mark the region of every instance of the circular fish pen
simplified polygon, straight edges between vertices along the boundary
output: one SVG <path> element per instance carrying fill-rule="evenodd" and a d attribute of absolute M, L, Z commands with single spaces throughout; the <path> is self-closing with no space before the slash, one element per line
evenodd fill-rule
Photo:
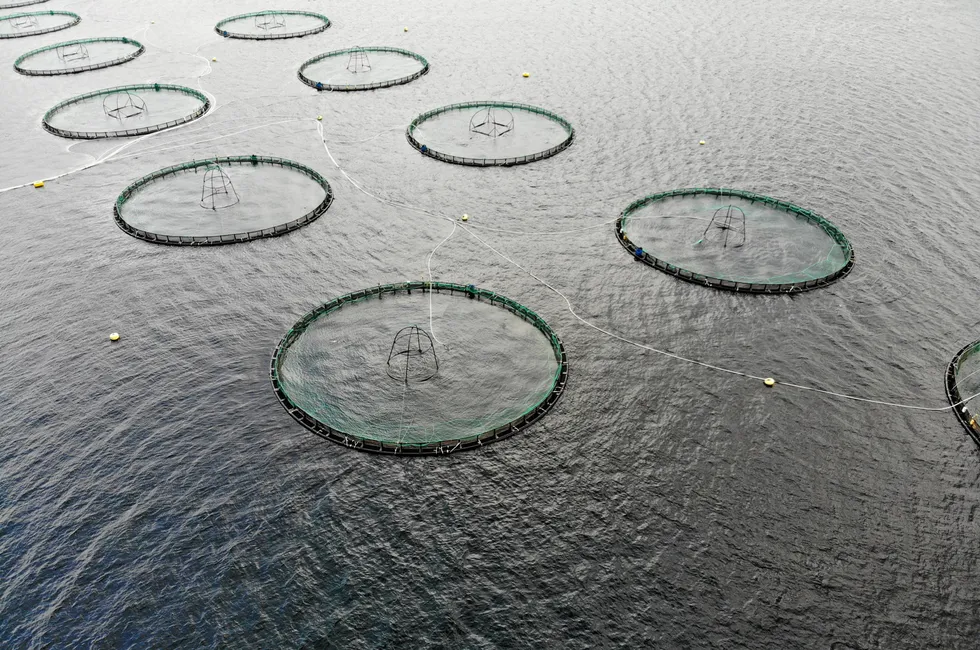
<path fill-rule="evenodd" d="M 124 37 L 105 37 L 69 41 L 47 46 L 30 51 L 17 58 L 14 64 L 15 71 L 23 75 L 34 76 L 49 76 L 80 73 L 119 65 L 135 59 L 144 53 L 145 47 L 138 41 Z"/>
<path fill-rule="evenodd" d="M 9 39 L 39 35 L 58 31 L 72 27 L 81 22 L 81 17 L 77 14 L 67 11 L 42 11 L 34 12 L 18 13 L 0 16 L 0 39 Z"/>
<path fill-rule="evenodd" d="M 282 11 L 269 10 L 233 16 L 219 21 L 213 29 L 222 37 L 251 40 L 263 40 L 296 38 L 323 32 L 331 25 L 330 20 L 325 16 L 317 13 L 302 11 Z"/>
<path fill-rule="evenodd" d="M 854 263 L 854 254 L 851 244 L 839 229 L 823 217 L 790 203 L 747 191 L 716 188 L 687 188 L 658 193 L 633 202 L 621 214 L 615 225 L 616 238 L 634 259 L 683 280 L 704 286 L 744 293 L 794 293 L 824 287 L 849 273 Z"/>
<path fill-rule="evenodd" d="M 49 1 L 47 0 L 23 0 L 18 2 L 6 3 L 0 4 L 0 10 L 4 10 L 18 8 L 32 5 L 41 4 Z"/>
<path fill-rule="evenodd" d="M 159 244 L 194 246 L 223 245 L 274 237 L 296 230 L 314 221 L 327 211 L 333 200 L 332 190 L 326 179 L 312 168 L 286 159 L 251 155 L 212 158 L 192 161 L 161 169 L 139 179 L 124 189 L 114 204 L 113 212 L 116 223 L 124 232 L 138 239 Z M 283 211 L 292 213 L 284 222 Z"/>
<path fill-rule="evenodd" d="M 571 124 L 561 116 L 541 108 L 524 104 L 504 102 L 468 102 L 441 107 L 419 115 L 411 123 L 406 132 L 408 142 L 422 154 L 445 162 L 473 166 L 509 166 L 528 163 L 544 159 L 559 153 L 571 145 L 575 136 L 575 131 Z"/>
<path fill-rule="evenodd" d="M 210 100 L 201 92 L 182 86 L 157 83 L 123 86 L 99 90 L 74 97 L 59 103 L 44 115 L 42 125 L 48 132 L 62 137 L 76 139 L 93 139 L 144 135 L 190 122 L 204 115 L 211 108 Z"/>
<path fill-rule="evenodd" d="M 270 361 L 273 388 L 284 409 L 298 422 L 317 435 L 355 449 L 385 454 L 434 455 L 476 448 L 513 435 L 540 420 L 557 403 L 567 382 L 568 363 L 562 342 L 542 318 L 528 308 L 494 292 L 463 285 L 438 282 L 416 281 L 373 287 L 338 297 L 309 312 L 284 335 Z"/>
<path fill-rule="evenodd" d="M 948 366 L 945 378 L 946 393 L 954 414 L 976 444 L 980 447 L 980 411 L 971 408 L 970 401 L 980 393 L 980 344 L 980 340 L 971 343 L 962 348 L 953 358 Z"/>
<path fill-rule="evenodd" d="M 297 73 L 302 83 L 321 91 L 354 91 L 379 89 L 409 83 L 429 72 L 429 63 L 425 58 L 413 52 L 397 48 L 373 47 L 356 47 L 333 51 L 318 55 L 304 62 Z"/>

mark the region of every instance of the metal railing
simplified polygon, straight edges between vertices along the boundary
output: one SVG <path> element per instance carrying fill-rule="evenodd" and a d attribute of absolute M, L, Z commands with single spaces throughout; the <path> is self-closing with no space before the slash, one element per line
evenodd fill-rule
<path fill-rule="evenodd" d="M 568 380 L 568 360 L 563 344 L 557 335 L 543 319 L 530 309 L 506 297 L 491 291 L 452 283 L 419 281 L 381 285 L 347 294 L 334 299 L 305 314 L 282 338 L 274 351 L 270 364 L 270 374 L 275 393 L 283 407 L 296 421 L 317 435 L 348 447 L 376 453 L 411 456 L 426 455 L 441 455 L 479 447 L 511 436 L 534 424 L 554 406 L 562 395 Z M 409 293 L 414 291 L 458 294 L 504 308 L 530 323 L 545 335 L 552 347 L 557 366 L 551 385 L 546 397 L 513 420 L 495 428 L 463 437 L 423 443 L 396 442 L 374 439 L 343 432 L 317 419 L 292 401 L 281 382 L 280 371 L 285 353 L 295 340 L 317 319 L 350 304 L 386 294 Z"/>
<path fill-rule="evenodd" d="M 422 154 L 438 160 L 454 164 L 483 167 L 496 166 L 510 166 L 529 163 L 553 156 L 572 145 L 575 137 L 575 129 L 567 120 L 556 114 L 541 108 L 521 103 L 501 102 L 465 102 L 453 104 L 428 111 L 417 116 L 410 124 L 406 131 L 406 136 L 410 144 Z M 472 158 L 452 155 L 436 151 L 416 139 L 414 133 L 420 124 L 437 115 L 452 111 L 487 107 L 522 110 L 544 116 L 559 124 L 567 133 L 566 139 L 557 145 L 543 151 L 523 156 L 500 158 Z"/>
<path fill-rule="evenodd" d="M 282 235 L 312 223 L 328 210 L 333 200 L 332 190 L 326 179 L 312 168 L 283 158 L 252 155 L 244 156 L 221 157 L 192 161 L 164 168 L 142 177 L 125 188 L 113 206 L 114 219 L 118 227 L 135 238 L 158 244 L 188 246 L 209 246 L 239 243 Z M 170 176 L 214 164 L 233 165 L 271 165 L 294 170 L 314 180 L 325 191 L 325 197 L 314 209 L 298 218 L 282 224 L 258 230 L 229 234 L 197 236 L 159 234 L 135 227 L 124 220 L 123 211 L 124 204 L 144 186 Z"/>
<path fill-rule="evenodd" d="M 684 188 L 654 194 L 635 201 L 625 208 L 615 223 L 616 236 L 621 245 L 639 261 L 682 280 L 709 287 L 743 293 L 766 294 L 797 293 L 826 286 L 848 274 L 854 265 L 854 249 L 841 230 L 822 216 L 788 202 L 752 192 L 725 188 Z M 710 276 L 682 268 L 652 254 L 638 246 L 629 239 L 624 227 L 631 214 L 650 204 L 667 198 L 698 195 L 730 196 L 763 203 L 771 207 L 789 212 L 818 226 L 838 245 L 846 261 L 842 267 L 822 277 L 803 281 L 783 283 L 749 282 Z"/>
<path fill-rule="evenodd" d="M 426 74 L 429 70 L 429 62 L 422 56 L 410 51 L 398 48 L 375 46 L 368 47 L 356 47 L 333 51 L 318 55 L 304 62 L 297 73 L 298 77 L 303 83 L 320 91 L 338 91 L 342 92 L 380 89 L 408 83 Z M 421 69 L 412 74 L 394 79 L 364 84 L 330 84 L 314 80 L 306 76 L 304 72 L 309 66 L 331 57 L 340 56 L 358 51 L 367 52 L 382 52 L 395 53 L 409 57 L 419 61 L 422 65 Z"/>

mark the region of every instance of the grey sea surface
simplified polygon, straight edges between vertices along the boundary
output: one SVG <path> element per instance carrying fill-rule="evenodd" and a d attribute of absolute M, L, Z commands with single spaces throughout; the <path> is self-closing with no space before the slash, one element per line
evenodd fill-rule
<path fill-rule="evenodd" d="M 0 648 L 592 648 L 974 648 L 980 628 L 979 451 L 947 409 L 942 381 L 949 358 L 980 333 L 976 308 L 980 140 L 980 6 L 973 0 L 557 2 L 285 2 L 281 7 L 323 12 L 334 24 L 320 35 L 270 42 L 223 39 L 212 28 L 224 16 L 269 8 L 257 0 L 143 2 L 51 0 L 43 9 L 70 9 L 84 18 L 71 30 L 0 43 L 0 190 L 46 178 L 46 186 L 0 191 Z M 478 452 L 417 460 L 356 453 L 311 435 L 283 412 L 269 384 L 269 357 L 284 332 L 312 307 L 351 290 L 425 276 L 437 279 L 488 288 L 525 304 L 548 321 L 567 347 L 571 379 L 562 400 L 536 427 Z M 853 273 L 826 289 L 792 297 L 734 295 L 684 283 L 630 259 L 615 240 L 613 221 L 629 202 L 656 191 L 693 186 L 727 186 L 778 197 L 813 210 L 841 228 L 857 251 Z M 159 247 L 128 237 L 112 221 L 112 204 L 127 183 L 185 159 L 248 154 L 287 157 L 325 174 L 337 197 L 324 217 L 284 237 L 216 248 Z M 405 140 L 412 117 L 437 106 L 483 99 L 526 103 L 554 110 L 576 126 L 575 144 L 557 156 L 523 167 L 474 169 L 423 158 Z M 63 99 L 100 88 L 147 81 L 180 84 L 209 92 L 216 107 L 203 119 L 141 139 L 78 142 L 57 138 L 40 128 L 43 112 Z M 432 71 L 412 84 L 366 93 L 318 93 L 295 78 L 299 64 L 318 53 L 366 43 L 404 47 L 429 59 Z M 106 35 L 134 37 L 147 53 L 121 66 L 66 77 L 28 78 L 12 71 L 16 57 L 43 44 Z M 653 352 L 653 348 L 747 374 L 887 402 L 879 404 L 761 382 Z M 466 231 L 441 219 L 470 214 Z"/>

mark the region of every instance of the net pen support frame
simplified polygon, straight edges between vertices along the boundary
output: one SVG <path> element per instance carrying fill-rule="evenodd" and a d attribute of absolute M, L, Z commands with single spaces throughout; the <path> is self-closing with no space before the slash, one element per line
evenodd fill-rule
<path fill-rule="evenodd" d="M 266 10 L 232 16 L 221 20 L 214 27 L 215 32 L 226 38 L 249 40 L 276 40 L 302 37 L 323 32 L 331 26 L 331 21 L 324 15 L 312 12 L 293 10 L 276 11 L 272 10 Z M 273 33 L 261 34 L 251 34 L 229 31 L 223 28 L 228 23 L 239 20 L 273 15 L 280 15 L 284 16 L 299 15 L 316 18 L 324 22 L 323 24 L 314 28 L 297 32 L 288 32 L 280 34 Z"/>
<path fill-rule="evenodd" d="M 510 166 L 530 163 L 553 156 L 571 146 L 575 138 L 575 129 L 568 120 L 550 111 L 531 105 L 509 102 L 463 102 L 437 108 L 418 115 L 409 125 L 406 130 L 406 136 L 410 145 L 424 155 L 448 163 L 477 167 Z M 521 110 L 544 116 L 559 124 L 567 133 L 566 139 L 557 145 L 543 151 L 524 156 L 501 158 L 472 158 L 456 156 L 435 151 L 417 140 L 414 135 L 415 130 L 423 123 L 434 116 L 449 112 L 483 108 L 497 107 L 509 110 Z"/>
<path fill-rule="evenodd" d="M 99 37 L 73 40 L 42 47 L 25 53 L 16 59 L 13 66 L 15 71 L 22 75 L 33 76 L 50 76 L 70 74 L 76 74 L 88 71 L 106 68 L 128 62 L 142 55 L 145 51 L 145 46 L 137 40 L 126 37 Z M 24 61 L 36 55 L 63 47 L 81 44 L 101 43 L 104 42 L 129 44 L 138 47 L 135 51 L 123 57 L 100 63 L 55 70 L 34 70 L 22 67 Z"/>
<path fill-rule="evenodd" d="M 282 338 L 275 349 L 270 362 L 270 372 L 273 388 L 280 403 L 293 419 L 316 435 L 347 447 L 379 454 L 409 456 L 445 455 L 459 451 L 475 449 L 512 436 L 536 423 L 558 402 L 567 384 L 569 367 L 564 345 L 548 324 L 535 312 L 515 301 L 492 291 L 453 283 L 421 281 L 409 281 L 401 283 L 381 285 L 346 294 L 330 301 L 305 314 Z M 549 340 L 557 365 L 548 395 L 520 416 L 501 426 L 465 437 L 422 443 L 384 441 L 346 433 L 321 422 L 293 402 L 286 392 L 280 379 L 280 367 L 287 349 L 317 319 L 350 304 L 387 294 L 410 293 L 414 291 L 442 293 L 452 295 L 458 294 L 504 308 L 537 328 Z"/>
<path fill-rule="evenodd" d="M 976 445 L 980 448 L 980 422 L 975 418 L 980 418 L 980 413 L 971 412 L 967 404 L 962 404 L 964 397 L 960 393 L 957 381 L 957 373 L 962 362 L 980 351 L 980 339 L 964 346 L 953 358 L 949 364 L 945 376 L 945 387 L 948 400 L 957 419 L 962 425 Z"/>
<path fill-rule="evenodd" d="M 330 185 L 322 175 L 308 166 L 283 158 L 253 155 L 220 157 L 191 161 L 164 168 L 142 177 L 125 188 L 113 205 L 114 220 L 119 228 L 132 237 L 152 243 L 179 246 L 210 246 L 234 244 L 280 236 L 312 223 L 325 213 L 332 204 L 334 196 Z M 232 234 L 220 235 L 193 236 L 160 234 L 137 228 L 126 222 L 122 214 L 123 205 L 144 186 L 167 177 L 215 164 L 222 165 L 272 165 L 297 171 L 317 182 L 325 192 L 325 197 L 315 208 L 297 219 L 275 226 L 258 230 Z"/>
<path fill-rule="evenodd" d="M 156 132 L 191 122 L 206 114 L 211 107 L 210 99 L 201 92 L 183 86 L 157 83 L 121 86 L 103 89 L 72 97 L 57 104 L 46 112 L 42 119 L 42 125 L 45 130 L 57 136 L 72 139 L 100 139 L 116 137 L 133 137 Z M 60 109 L 86 99 L 130 91 L 159 91 L 161 90 L 177 92 L 196 98 L 202 102 L 202 106 L 186 116 L 160 124 L 132 129 L 123 129 L 111 131 L 77 131 L 55 127 L 49 123 L 50 118 Z"/>
<path fill-rule="evenodd" d="M 347 92 L 372 90 L 406 84 L 419 78 L 428 73 L 430 66 L 428 60 L 416 53 L 398 48 L 378 46 L 369 46 L 367 47 L 354 47 L 331 51 L 312 57 L 302 64 L 297 73 L 297 77 L 305 84 L 319 91 Z M 307 77 L 304 72 L 308 67 L 325 59 L 338 56 L 348 55 L 357 51 L 394 53 L 412 58 L 421 63 L 422 68 L 414 73 L 396 79 L 364 84 L 327 84 Z"/>
<path fill-rule="evenodd" d="M 8 20 L 22 17 L 56 15 L 70 17 L 72 20 L 64 24 L 17 34 L 0 34 L 0 39 L 8 39 L 21 38 L 45 34 L 63 30 L 78 25 L 81 21 L 81 16 L 73 12 L 60 10 L 49 10 L 51 11 L 29 12 L 24 12 L 0 16 L 0 20 Z"/>
<path fill-rule="evenodd" d="M 740 293 L 769 294 L 799 293 L 827 286 L 844 277 L 852 270 L 855 258 L 853 247 L 841 230 L 822 216 L 788 202 L 752 192 L 742 190 L 722 188 L 684 188 L 653 194 L 637 200 L 627 206 L 616 221 L 614 227 L 617 240 L 636 260 L 682 280 L 703 286 Z M 814 224 L 826 233 L 844 253 L 846 261 L 841 268 L 823 277 L 798 282 L 775 283 L 745 282 L 706 275 L 685 269 L 653 255 L 631 241 L 624 230 L 624 226 L 632 214 L 642 207 L 668 198 L 700 195 L 740 198 L 785 211 Z"/>

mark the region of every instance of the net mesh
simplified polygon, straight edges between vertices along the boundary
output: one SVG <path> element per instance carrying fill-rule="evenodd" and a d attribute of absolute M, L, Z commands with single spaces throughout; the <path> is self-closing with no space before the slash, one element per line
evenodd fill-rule
<path fill-rule="evenodd" d="M 321 436 L 352 447 L 383 453 L 436 454 L 476 447 L 510 435 L 539 420 L 558 399 L 567 380 L 567 363 L 562 343 L 542 319 L 529 309 L 496 293 L 469 286 L 418 281 L 377 287 L 342 296 L 309 313 L 284 336 L 272 359 L 273 386 L 286 410 L 299 422 Z"/>
<path fill-rule="evenodd" d="M 716 188 L 691 188 L 655 194 L 636 201 L 625 209 L 616 223 L 616 234 L 620 242 L 637 260 L 688 281 L 727 290 L 763 293 L 804 291 L 827 285 L 850 272 L 854 257 L 852 247 L 841 231 L 821 216 L 787 202 L 745 191 Z"/>

